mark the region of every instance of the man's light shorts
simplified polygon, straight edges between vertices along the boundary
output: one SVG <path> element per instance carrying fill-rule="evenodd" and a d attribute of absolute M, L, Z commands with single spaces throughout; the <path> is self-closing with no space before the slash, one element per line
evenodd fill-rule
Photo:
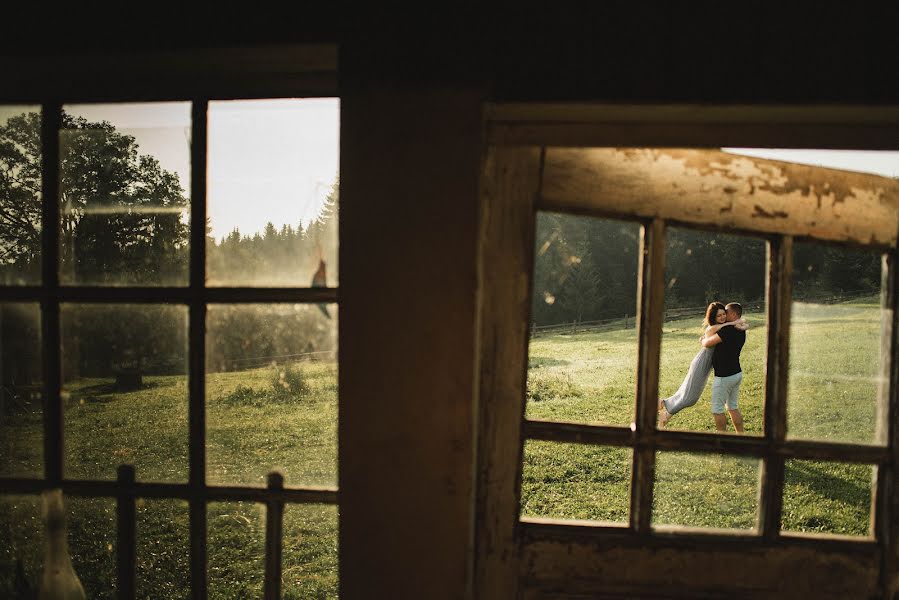
<path fill-rule="evenodd" d="M 738 398 L 740 386 L 743 378 L 742 371 L 733 375 L 725 377 L 714 377 L 712 388 L 711 413 L 716 414 L 724 414 L 726 405 L 729 410 L 734 410 L 738 409 Z"/>

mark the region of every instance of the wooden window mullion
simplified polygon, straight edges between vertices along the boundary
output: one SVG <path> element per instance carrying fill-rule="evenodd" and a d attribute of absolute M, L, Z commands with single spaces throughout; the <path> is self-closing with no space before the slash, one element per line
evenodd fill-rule
<path fill-rule="evenodd" d="M 117 528 L 117 585 L 118 597 L 122 600 L 130 600 L 136 597 L 136 512 L 134 488 L 135 478 L 135 469 L 133 465 L 122 465 L 118 467 Z"/>
<path fill-rule="evenodd" d="M 177 303 L 189 304 L 194 298 L 195 292 L 191 287 L 151 287 L 129 286 L 113 287 L 85 286 L 67 286 L 60 288 L 43 290 L 35 286 L 24 286 L 20 287 L 0 287 L 0 302 L 34 302 L 46 297 L 55 299 L 62 303 L 127 303 L 132 304 Z M 250 303 L 336 303 L 338 299 L 338 288 L 223 287 L 205 289 L 204 294 L 207 303 L 227 303 L 231 304 Z"/>
<path fill-rule="evenodd" d="M 60 332 L 59 289 L 59 223 L 60 133 L 62 114 L 62 105 L 56 101 L 42 104 L 41 121 L 42 250 L 41 254 L 42 278 L 41 327 L 44 422 L 44 452 L 45 478 L 50 486 L 59 486 L 63 477 L 63 438 L 63 410 L 60 392 Z"/>
<path fill-rule="evenodd" d="M 272 496 L 266 503 L 265 573 L 264 594 L 265 600 L 278 600 L 281 596 L 283 521 L 284 501 Z M 277 472 L 273 472 L 268 475 L 268 491 L 275 493 L 283 490 L 284 476 Z"/>
<path fill-rule="evenodd" d="M 779 538 L 782 507 L 785 460 L 782 454 L 775 452 L 785 442 L 787 425 L 786 414 L 787 377 L 789 364 L 789 334 L 792 293 L 793 241 L 792 236 L 780 236 L 768 241 L 766 296 L 767 318 L 767 354 L 765 388 L 764 433 L 771 449 L 763 461 L 761 474 L 759 525 L 761 536 L 768 541 Z"/>
<path fill-rule="evenodd" d="M 882 310 L 880 380 L 878 393 L 876 442 L 886 446 L 890 453 L 888 463 L 877 465 L 872 496 L 872 532 L 881 549 L 880 581 L 885 597 L 891 592 L 890 579 L 899 567 L 899 525 L 896 518 L 899 513 L 899 488 L 896 484 L 896 475 L 899 464 L 899 449 L 896 445 L 899 438 L 899 366 L 896 356 L 899 349 L 899 277 L 899 256 L 895 249 L 884 254 L 882 270 L 881 301 Z"/>
<path fill-rule="evenodd" d="M 205 385 L 205 333 L 206 303 L 205 290 L 206 224 L 207 122 L 208 100 L 199 98 L 192 103 L 191 142 L 190 290 L 189 319 L 189 481 L 191 496 L 189 503 L 191 540 L 190 545 L 191 579 L 192 597 L 197 600 L 204 600 L 207 595 L 207 519 L 206 476 Z"/>
<path fill-rule="evenodd" d="M 657 218 L 644 226 L 641 237 L 638 298 L 638 363 L 637 372 L 635 430 L 636 435 L 631 482 L 631 498 L 630 527 L 639 533 L 649 532 L 651 526 L 655 461 L 655 444 L 660 353 L 661 341 L 661 330 L 664 300 L 664 284 L 666 223 L 661 219 Z"/>

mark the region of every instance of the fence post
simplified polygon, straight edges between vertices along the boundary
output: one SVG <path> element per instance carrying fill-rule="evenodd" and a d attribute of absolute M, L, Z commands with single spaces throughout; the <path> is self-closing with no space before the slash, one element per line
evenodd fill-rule
<path fill-rule="evenodd" d="M 536 322 L 532 320 L 530 330 L 530 337 L 533 338 L 536 336 Z"/>
<path fill-rule="evenodd" d="M 628 323 L 628 316 L 626 313 L 624 316 L 624 328 L 625 330 L 629 328 Z"/>

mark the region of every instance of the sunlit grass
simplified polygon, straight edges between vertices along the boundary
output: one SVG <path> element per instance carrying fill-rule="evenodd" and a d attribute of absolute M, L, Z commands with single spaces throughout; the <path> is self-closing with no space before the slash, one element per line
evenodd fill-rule
<path fill-rule="evenodd" d="M 275 393 L 273 382 L 278 374 L 271 367 L 232 373 L 214 373 L 207 376 L 207 466 L 210 483 L 264 485 L 268 471 L 277 466 L 285 471 L 287 485 L 336 485 L 337 372 L 335 362 L 317 362 L 298 365 L 308 391 L 294 398 Z M 186 482 L 188 470 L 186 376 L 144 377 L 144 388 L 133 392 L 116 392 L 113 379 L 82 379 L 66 383 L 65 408 L 67 476 L 88 479 L 114 479 L 118 464 L 136 464 L 138 480 Z M 213 503 L 208 510 L 208 531 L 210 598 L 257 598 L 261 593 L 260 540 L 264 539 L 264 506 L 250 503 Z M 138 499 L 138 598 L 189 598 L 189 525 L 187 508 L 182 502 Z M 306 505 L 286 507 L 284 552 L 285 562 L 283 588 L 285 598 L 337 597 L 337 511 L 335 506 Z M 70 544 L 74 565 L 91 598 L 115 598 L 115 563 L 115 500 L 69 498 Z M 19 496 L 0 502 L 0 537 L 11 542 L 0 553 L 0 597 L 11 596 L 16 562 L 20 557 L 31 582 L 39 579 L 42 545 L 33 543 L 40 526 L 39 497 Z M 40 457 L 43 436 L 39 410 L 4 419 L 2 435 L 12 432 L 19 436 L 14 453 L 3 453 L 0 469 L 4 473 L 28 471 Z M 251 397 L 233 395 L 240 385 L 259 393 Z"/>
<path fill-rule="evenodd" d="M 797 438 L 872 442 L 875 429 L 876 374 L 880 359 L 880 310 L 877 298 L 840 305 L 794 305 L 792 329 L 788 411 L 789 436 Z M 548 334 L 533 338 L 529 348 L 528 395 L 527 418 L 626 426 L 633 422 L 637 341 L 635 329 L 616 331 Z M 561 518 L 626 521 L 629 470 L 617 470 L 623 450 L 546 442 L 526 443 L 521 502 L 523 515 Z M 757 525 L 759 460 L 705 454 L 659 453 L 657 466 L 653 523 L 750 530 Z M 867 535 L 871 466 L 828 463 L 816 463 L 787 471 L 782 528 L 793 531 Z M 767 331 L 764 313 L 746 313 L 751 325 L 741 357 L 744 379 L 739 394 L 747 435 L 763 435 L 763 420 Z M 660 362 L 660 396 L 672 395 L 680 384 L 699 345 L 700 317 L 670 321 L 664 324 Z M 668 428 L 704 432 L 716 431 L 710 412 L 711 381 L 696 405 L 675 415 Z M 611 469 L 618 477 L 600 477 Z"/>
<path fill-rule="evenodd" d="M 282 467 L 289 485 L 334 485 L 336 481 L 337 384 L 335 363 L 323 362 L 300 365 L 306 393 L 294 400 L 274 393 L 272 367 L 207 376 L 207 476 L 211 482 L 261 486 L 272 467 Z M 143 390 L 117 393 L 111 379 L 83 379 L 66 383 L 66 474 L 87 479 L 113 479 L 119 463 L 135 464 L 140 481 L 183 481 L 187 480 L 187 377 L 146 377 Z M 791 436 L 846 441 L 871 441 L 874 429 L 872 374 L 879 364 L 879 306 L 874 301 L 827 307 L 796 305 L 792 330 L 789 424 Z M 634 417 L 636 331 L 629 329 L 539 336 L 530 344 L 528 418 L 628 426 Z M 531 441 L 525 447 L 521 506 L 523 515 L 627 523 L 632 449 Z M 755 528 L 758 508 L 758 463 L 757 459 L 663 452 L 658 454 L 653 523 L 739 529 Z M 871 466 L 791 460 L 786 471 L 783 528 L 790 531 L 867 535 L 871 485 Z M 183 501 L 138 500 L 138 596 L 144 598 L 188 598 L 189 521 Z M 337 588 L 337 509 L 333 506 L 293 506 L 285 509 L 284 598 L 335 597 Z M 220 503 L 209 508 L 210 573 L 218 578 L 209 590 L 212 598 L 256 597 L 261 588 L 260 541 L 264 533 L 264 506 Z M 115 517 L 113 500 L 70 499 L 71 545 L 74 563 L 92 598 L 115 598 Z M 34 496 L 0 497 L 0 535 L 10 543 L 0 545 L 0 597 L 11 595 L 16 560 L 20 558 L 32 582 L 40 573 L 41 535 L 38 498 Z M 40 410 L 7 416 L 0 426 L 4 442 L 0 465 L 3 474 L 41 474 L 42 430 Z M 742 356 L 745 377 L 740 399 L 749 435 L 762 435 L 766 330 L 763 314 L 747 314 L 752 324 Z M 699 319 L 682 319 L 664 324 L 660 379 L 663 396 L 675 392 L 698 348 Z M 671 428 L 710 432 L 715 430 L 709 412 L 710 384 L 697 405 L 676 415 Z M 839 387 L 841 381 L 863 383 Z"/>

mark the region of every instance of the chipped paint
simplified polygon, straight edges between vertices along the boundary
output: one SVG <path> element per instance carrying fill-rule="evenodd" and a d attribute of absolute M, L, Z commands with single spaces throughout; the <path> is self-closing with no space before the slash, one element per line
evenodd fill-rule
<path fill-rule="evenodd" d="M 899 220 L 899 181 L 879 176 L 750 157 L 706 149 L 610 148 L 548 148 L 546 155 L 540 208 L 594 210 L 598 213 L 656 217 L 724 228 L 812 237 L 824 240 L 895 247 Z"/>

